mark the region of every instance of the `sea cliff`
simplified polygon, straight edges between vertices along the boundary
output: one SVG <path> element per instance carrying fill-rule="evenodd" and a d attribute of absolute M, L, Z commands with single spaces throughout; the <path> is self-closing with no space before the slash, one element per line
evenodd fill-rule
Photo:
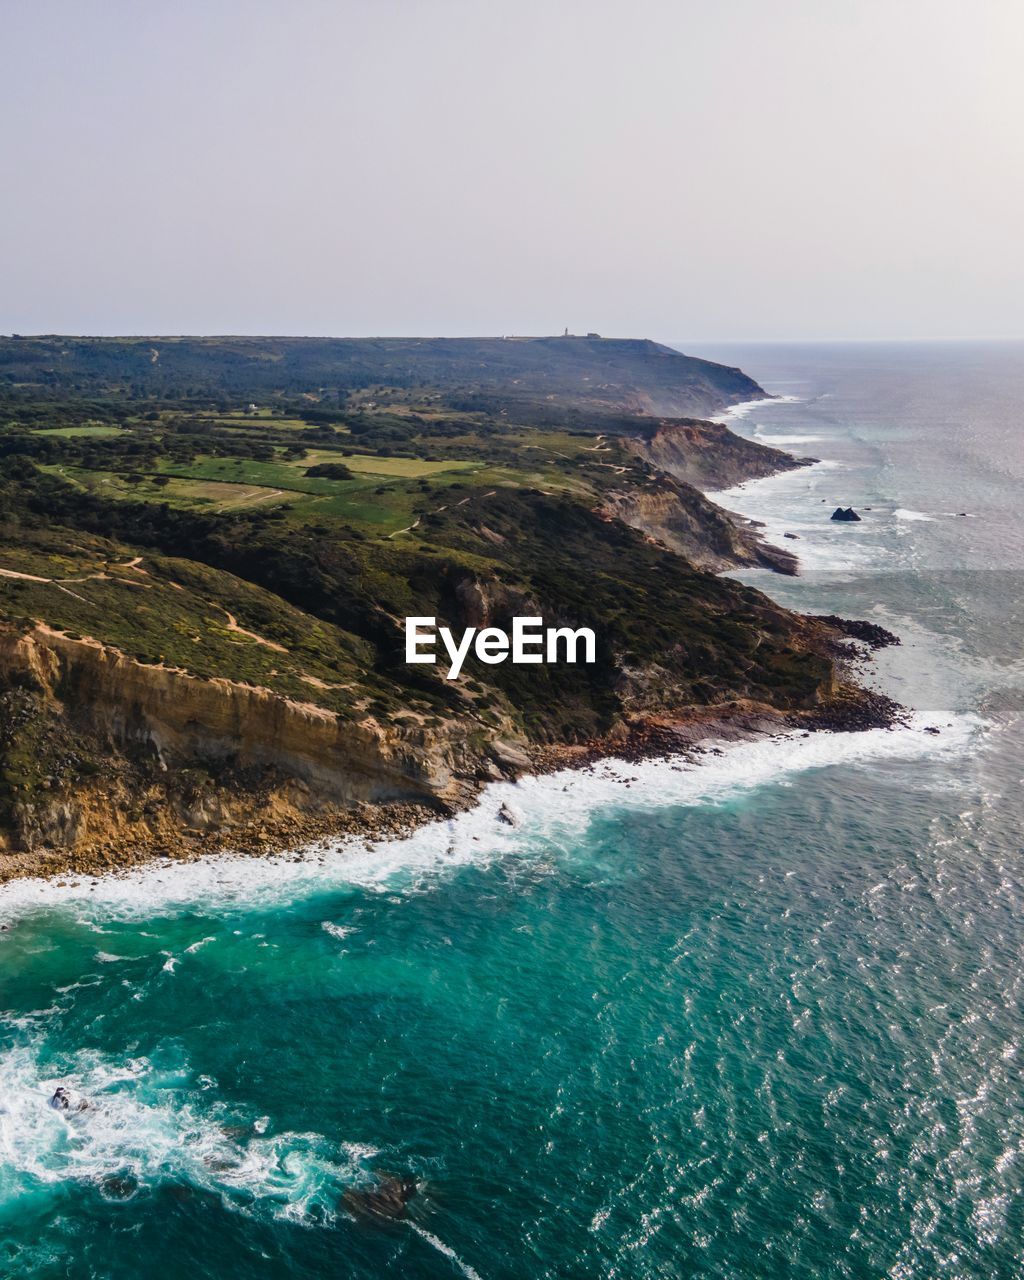
<path fill-rule="evenodd" d="M 786 727 L 859 727 L 892 719 L 892 705 L 859 689 L 848 671 L 842 624 L 804 619 L 717 572 L 751 565 L 794 573 L 797 563 L 700 492 L 802 463 L 700 419 L 663 416 L 713 408 L 764 393 L 744 375 L 644 342 L 562 339 L 303 346 L 277 339 L 164 342 L 142 378 L 137 344 L 73 339 L 53 380 L 1 393 L 0 491 L 0 876 L 121 866 L 158 852 L 186 857 L 218 847 L 262 851 L 352 830 L 390 830 L 469 805 L 487 782 L 564 762 L 686 748 L 702 736 Z M 515 615 L 541 616 L 549 626 L 590 627 L 598 638 L 594 665 L 532 667 L 468 665 L 457 682 L 403 662 L 403 620 L 406 615 L 432 615 L 453 628 L 503 626 Z M 0 345 L 15 377 L 28 377 L 54 356 L 44 342 Z M 307 380 L 329 369 L 333 391 Z M 84 377 L 89 396 L 60 381 Z M 236 402 L 235 377 L 251 379 Z"/>

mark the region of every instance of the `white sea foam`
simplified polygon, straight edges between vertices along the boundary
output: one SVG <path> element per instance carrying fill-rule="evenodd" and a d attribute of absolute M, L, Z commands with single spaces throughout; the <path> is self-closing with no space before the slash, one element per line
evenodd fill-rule
<path fill-rule="evenodd" d="M 813 492 L 816 486 L 828 473 L 842 469 L 843 464 L 837 460 L 823 459 L 795 470 L 778 472 L 763 478 L 748 480 L 724 490 L 708 491 L 706 495 L 711 501 L 731 509 L 736 509 L 737 504 L 743 504 L 743 514 L 756 515 L 748 509 L 752 497 L 761 504 L 780 495 L 805 501 L 809 491 Z"/>
<path fill-rule="evenodd" d="M 429 824 L 405 838 L 391 841 L 340 840 L 307 847 L 301 853 L 256 859 L 228 854 L 211 855 L 189 864 L 158 863 L 121 875 L 67 880 L 61 889 L 46 880 L 16 880 L 0 888 L 0 909 L 6 917 L 65 905 L 80 912 L 85 901 L 92 916 L 108 919 L 138 919 L 151 915 L 200 910 L 217 916 L 276 904 L 353 884 L 371 892 L 416 891 L 463 867 L 507 857 L 573 856 L 590 821 L 620 809 L 652 810 L 670 805 L 718 805 L 759 787 L 790 779 L 801 772 L 840 765 L 859 768 L 890 767 L 925 757 L 949 757 L 968 751 L 981 723 L 972 717 L 942 715 L 939 736 L 924 731 L 935 719 L 921 716 L 905 728 L 847 733 L 786 733 L 722 746 L 722 752 L 690 764 L 679 758 L 635 764 L 609 759 L 588 772 L 568 771 L 489 785 L 477 807 L 450 820 Z M 501 804 L 511 805 L 522 819 L 516 829 L 497 820 Z"/>
<path fill-rule="evenodd" d="M 759 425 L 754 431 L 754 435 L 758 442 L 770 446 L 784 446 L 819 442 L 825 438 L 821 435 L 811 434 L 774 434 Z"/>
<path fill-rule="evenodd" d="M 116 1060 L 91 1049 L 65 1059 L 59 1076 L 40 1039 L 24 1042 L 0 1055 L 0 1149 L 4 1174 L 0 1181 L 0 1205 L 16 1200 L 26 1186 L 75 1182 L 95 1185 L 101 1194 L 132 1195 L 139 1187 L 165 1182 L 216 1192 L 226 1206 L 244 1213 L 308 1221 L 314 1206 L 321 1221 L 334 1217 L 343 1188 L 367 1176 L 366 1162 L 378 1154 L 376 1147 L 355 1143 L 336 1143 L 317 1133 L 284 1132 L 267 1136 L 268 1117 L 241 1118 L 210 1095 L 199 1080 L 192 1082 L 187 1064 L 160 1070 L 145 1058 Z M 49 1101 L 58 1085 L 89 1105 L 68 1113 L 54 1109 Z M 107 1180 L 122 1180 L 115 1189 Z"/>
<path fill-rule="evenodd" d="M 897 508 L 893 512 L 894 517 L 899 520 L 908 521 L 931 521 L 937 518 L 936 516 L 913 510 L 901 508 Z"/>
<path fill-rule="evenodd" d="M 330 921 L 323 921 L 321 924 L 322 929 L 332 937 L 339 940 L 343 940 L 352 934 L 359 931 L 356 926 L 345 926 L 339 925 Z"/>
<path fill-rule="evenodd" d="M 800 402 L 802 397 L 791 395 L 777 395 L 768 399 L 763 398 L 740 402 L 712 417 L 708 420 L 721 423 L 744 418 L 756 410 L 763 410 L 769 407 Z"/>
<path fill-rule="evenodd" d="M 878 570 L 886 567 L 895 554 L 885 544 L 885 535 L 892 526 L 890 521 L 878 519 L 878 512 L 866 512 L 860 523 L 843 523 L 830 521 L 831 511 L 840 504 L 841 484 L 835 473 L 843 471 L 844 463 L 827 459 L 796 470 L 783 472 L 708 494 L 709 498 L 720 506 L 759 522 L 763 527 L 760 532 L 767 542 L 793 551 L 798 557 L 801 572 L 814 571 Z M 787 533 L 796 535 L 796 542 L 784 538 Z"/>
<path fill-rule="evenodd" d="M 707 494 L 713 502 L 761 523 L 764 540 L 796 553 L 801 571 L 827 572 L 884 569 L 897 558 L 885 541 L 886 524 L 870 517 L 859 523 L 832 523 L 828 517 L 836 505 L 849 505 L 834 473 L 845 469 L 845 463 L 835 459 L 824 459 L 798 470 L 786 471 Z M 768 446 L 810 445 L 825 439 L 818 434 L 775 432 L 767 424 L 758 423 L 744 435 Z M 789 395 L 769 400 L 751 401 L 735 406 L 716 421 L 745 418 L 756 409 L 802 402 L 803 398 Z"/>
<path fill-rule="evenodd" d="M 461 1259 L 450 1246 L 446 1244 L 435 1235 L 411 1221 L 408 1225 L 414 1232 L 420 1236 L 445 1257 L 449 1259 L 469 1280 L 481 1280 L 479 1273 Z"/>
<path fill-rule="evenodd" d="M 215 937 L 211 935 L 203 938 L 190 945 L 185 948 L 185 954 L 193 954 L 209 943 L 215 941 Z"/>

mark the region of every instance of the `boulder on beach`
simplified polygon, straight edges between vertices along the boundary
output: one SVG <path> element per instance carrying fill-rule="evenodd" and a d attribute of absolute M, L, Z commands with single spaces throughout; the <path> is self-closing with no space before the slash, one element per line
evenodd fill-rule
<path fill-rule="evenodd" d="M 830 519 L 834 521 L 855 522 L 859 522 L 861 518 L 852 507 L 843 508 L 837 506 Z"/>
<path fill-rule="evenodd" d="M 347 1188 L 343 1196 L 344 1205 L 355 1213 L 399 1220 L 406 1215 L 408 1202 L 417 1194 L 419 1188 L 416 1179 L 410 1177 L 381 1173 L 371 1186 Z"/>

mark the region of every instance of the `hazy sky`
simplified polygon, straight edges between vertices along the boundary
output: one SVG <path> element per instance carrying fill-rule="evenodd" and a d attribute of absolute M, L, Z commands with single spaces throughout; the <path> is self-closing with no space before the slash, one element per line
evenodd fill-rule
<path fill-rule="evenodd" d="M 0 0 L 0 332 L 450 334 L 585 330 L 673 339 L 1024 336 L 1024 4 L 1016 0 L 227 0 Z"/>

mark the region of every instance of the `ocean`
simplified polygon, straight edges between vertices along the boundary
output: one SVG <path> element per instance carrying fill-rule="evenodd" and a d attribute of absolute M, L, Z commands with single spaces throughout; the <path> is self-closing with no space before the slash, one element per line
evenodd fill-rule
<path fill-rule="evenodd" d="M 477 810 L 394 843 L 314 850 L 265 861 L 214 859 L 184 867 L 156 865 L 122 879 L 13 883 L 0 896 L 0 1275 L 108 1280 L 311 1277 L 636 1278 L 976 1280 L 1024 1275 L 1024 855 L 1024 667 L 1022 653 L 1024 346 L 979 344 L 687 347 L 744 369 L 780 398 L 731 413 L 736 431 L 822 460 L 813 466 L 734 489 L 720 498 L 802 557 L 800 578 L 750 572 L 745 579 L 797 610 L 870 618 L 901 635 L 864 676 L 913 710 L 908 727 L 854 734 L 779 735 L 685 761 L 621 764 L 494 787 Z M 344 1195 L 382 1171 L 419 1180 L 407 1221 L 385 1223 L 352 1213 Z M 57 1112 L 47 1102 L 59 1084 L 90 1102 L 83 1111 Z M 831 523 L 836 505 L 855 506 L 862 523 Z M 521 818 L 516 829 L 495 822 L 505 800 Z"/>

